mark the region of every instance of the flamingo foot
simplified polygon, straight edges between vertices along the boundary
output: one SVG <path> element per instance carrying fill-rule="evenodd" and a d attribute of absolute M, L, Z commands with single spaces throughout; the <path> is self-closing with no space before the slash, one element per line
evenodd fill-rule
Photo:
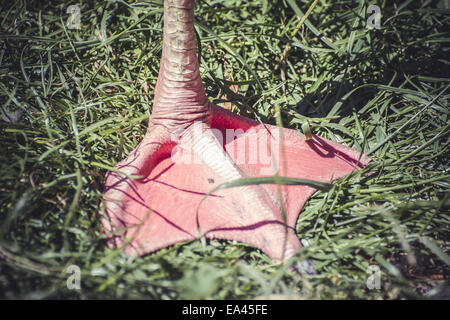
<path fill-rule="evenodd" d="M 123 246 L 128 254 L 143 255 L 177 243 L 198 239 L 203 235 L 207 238 L 233 240 L 245 243 L 260 249 L 275 261 L 284 261 L 301 249 L 301 244 L 295 232 L 295 225 L 300 211 L 315 189 L 307 186 L 266 184 L 234 187 L 207 194 L 214 188 L 223 183 L 239 178 L 277 175 L 326 182 L 331 182 L 364 167 L 371 159 L 352 149 L 331 141 L 315 136 L 306 141 L 294 130 L 261 124 L 212 105 L 210 123 L 198 122 L 182 132 L 174 132 L 161 125 L 151 125 L 142 142 L 130 155 L 116 166 L 119 172 L 107 172 L 106 187 L 102 209 L 102 223 L 106 232 L 113 234 L 108 245 L 115 247 Z"/>

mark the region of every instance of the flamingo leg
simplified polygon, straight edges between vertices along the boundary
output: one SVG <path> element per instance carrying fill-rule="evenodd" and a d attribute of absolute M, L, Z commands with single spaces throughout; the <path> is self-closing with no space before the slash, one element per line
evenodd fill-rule
<path fill-rule="evenodd" d="M 112 246 L 123 246 L 125 251 L 131 254 L 143 255 L 177 243 L 205 237 L 213 239 L 224 239 L 240 241 L 260 249 L 275 261 L 284 261 L 301 249 L 301 244 L 295 232 L 295 225 L 300 211 L 315 189 L 307 186 L 270 184 L 241 186 L 222 190 L 208 194 L 214 188 L 223 183 L 240 178 L 278 175 L 327 182 L 333 181 L 363 167 L 370 161 L 368 157 L 343 145 L 315 136 L 307 142 L 294 130 L 267 125 L 232 113 L 210 103 L 206 97 L 200 77 L 195 51 L 195 41 L 193 27 L 194 4 L 192 0 L 165 0 L 165 16 L 163 53 L 159 78 L 156 88 L 154 106 L 147 133 L 139 146 L 117 165 L 117 171 L 108 172 L 105 181 L 105 193 L 101 207 L 104 230 L 112 235 L 108 242 Z"/>

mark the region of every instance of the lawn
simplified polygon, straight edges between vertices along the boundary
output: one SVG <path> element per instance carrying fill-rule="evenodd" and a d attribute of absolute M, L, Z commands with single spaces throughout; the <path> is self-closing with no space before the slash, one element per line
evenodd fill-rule
<path fill-rule="evenodd" d="M 228 241 L 195 241 L 177 244 L 138 259 L 106 246 L 98 211 L 102 196 L 105 173 L 135 148 L 146 132 L 162 50 L 162 1 L 39 1 L 13 0 L 0 4 L 0 299 L 237 299 L 257 297 L 283 299 L 405 299 L 449 297 L 450 275 L 450 175 L 449 162 L 450 6 L 449 1 L 401 1 L 224 0 L 196 1 L 196 26 L 201 73 L 208 96 L 213 102 L 244 116 L 304 132 L 307 123 L 314 134 L 341 143 L 370 155 L 371 165 L 336 182 L 328 192 L 317 192 L 301 211 L 296 230 L 305 247 L 289 264 L 308 258 L 315 264 L 318 273 L 312 276 L 292 271 L 288 265 L 276 264 L 258 250 L 244 244 Z M 375 20 L 366 12 L 369 4 L 379 5 L 381 15 L 380 28 L 371 28 Z"/>

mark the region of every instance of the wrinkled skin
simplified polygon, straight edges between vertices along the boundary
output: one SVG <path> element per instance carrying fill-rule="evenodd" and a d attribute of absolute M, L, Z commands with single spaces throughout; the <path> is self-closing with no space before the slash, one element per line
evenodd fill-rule
<path fill-rule="evenodd" d="M 225 182 L 241 178 L 278 175 L 327 182 L 333 181 L 365 166 L 369 160 L 366 156 L 340 144 L 315 136 L 306 141 L 294 130 L 267 125 L 234 114 L 210 103 L 205 94 L 199 71 L 194 30 L 194 0 L 173 0 L 164 2 L 164 38 L 160 72 L 156 86 L 153 110 L 147 133 L 138 147 L 116 166 L 120 172 L 107 172 L 101 212 L 104 231 L 113 234 L 109 241 L 110 246 L 123 246 L 124 250 L 131 254 L 143 255 L 176 243 L 204 237 L 240 241 L 260 249 L 275 261 L 285 261 L 301 249 L 301 244 L 295 232 L 295 225 L 300 211 L 315 189 L 305 186 L 281 186 L 274 184 L 243 186 L 220 190 L 206 196 L 213 188 Z"/>

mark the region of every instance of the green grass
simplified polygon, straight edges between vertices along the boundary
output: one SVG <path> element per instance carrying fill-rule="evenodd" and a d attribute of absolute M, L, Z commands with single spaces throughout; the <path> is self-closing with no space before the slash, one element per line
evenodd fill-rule
<path fill-rule="evenodd" d="M 118 298 L 157 299 L 208 298 L 221 299 L 262 297 L 332 299 L 378 299 L 421 298 L 431 287 L 448 285 L 449 271 L 450 174 L 449 165 L 449 14 L 447 1 L 369 1 L 382 7 L 382 29 L 366 29 L 366 0 L 318 1 L 305 21 L 300 20 L 314 1 L 197 1 L 196 11 L 202 74 L 208 96 L 218 104 L 231 100 L 234 112 L 270 123 L 282 120 L 284 126 L 299 129 L 308 122 L 313 133 L 369 153 L 373 161 L 368 167 L 334 183 L 330 191 L 316 193 L 301 212 L 297 227 L 299 237 L 310 243 L 296 260 L 307 257 L 315 263 L 318 273 L 314 276 L 295 274 L 276 264 L 259 251 L 243 244 L 223 241 L 197 241 L 176 245 L 141 258 L 132 258 L 105 246 L 98 215 L 105 172 L 135 147 L 145 133 L 159 67 L 162 36 L 162 1 L 144 2 L 121 1 L 81 2 L 81 29 L 68 29 L 66 8 L 76 1 L 17 1 L 0 8 L 0 176 L 0 298 Z M 69 265 L 79 265 L 81 272 L 81 290 L 69 290 L 66 285 Z M 369 265 L 378 265 L 381 270 L 381 290 L 369 290 L 366 286 Z"/>

